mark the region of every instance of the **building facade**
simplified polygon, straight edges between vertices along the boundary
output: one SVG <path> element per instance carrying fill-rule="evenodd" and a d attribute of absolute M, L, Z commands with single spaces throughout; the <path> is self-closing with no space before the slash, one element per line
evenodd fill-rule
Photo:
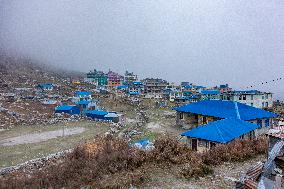
<path fill-rule="evenodd" d="M 138 76 L 136 75 L 132 72 L 130 72 L 126 71 L 124 75 L 124 85 L 130 85 L 134 82 L 138 80 Z"/>
<path fill-rule="evenodd" d="M 123 81 L 123 76 L 119 75 L 119 74 L 112 71 L 110 71 L 107 73 L 108 81 L 108 86 L 110 87 L 114 87 L 122 85 Z"/>
<path fill-rule="evenodd" d="M 219 90 L 204 90 L 202 91 L 201 92 L 201 100 L 220 100 L 221 98 L 221 94 Z"/>
<path fill-rule="evenodd" d="M 272 93 L 266 92 L 262 92 L 255 90 L 249 90 L 247 91 L 233 91 L 224 93 L 221 95 L 221 99 L 224 100 L 229 100 L 239 102 L 253 107 L 260 108 L 271 108 L 273 105 L 273 97 Z"/>
<path fill-rule="evenodd" d="M 145 89 L 145 93 L 154 93 L 152 94 L 158 93 L 162 93 L 166 88 L 169 84 L 166 80 L 155 78 L 157 79 L 151 78 L 147 78 L 142 81 L 144 84 Z"/>
<path fill-rule="evenodd" d="M 108 77 L 106 73 L 105 75 L 105 73 L 101 71 L 97 71 L 95 68 L 94 71 L 90 71 L 87 75 L 86 81 L 93 83 L 98 86 L 104 86 L 108 85 Z"/>

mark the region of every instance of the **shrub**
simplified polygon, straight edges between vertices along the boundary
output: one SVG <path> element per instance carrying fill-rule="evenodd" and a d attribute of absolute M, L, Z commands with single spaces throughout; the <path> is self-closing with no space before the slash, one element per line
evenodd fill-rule
<path fill-rule="evenodd" d="M 129 187 L 130 184 L 141 184 L 146 178 L 146 171 L 140 168 L 147 164 L 151 165 L 155 164 L 166 165 L 178 165 L 182 167 L 179 173 L 186 178 L 202 176 L 213 173 L 212 167 L 227 161 L 243 161 L 256 155 L 265 153 L 268 146 L 265 138 L 254 140 L 233 141 L 227 145 L 220 145 L 204 153 L 199 153 L 191 151 L 186 145 L 181 143 L 177 140 L 173 139 L 168 136 L 158 138 L 154 143 L 155 148 L 151 151 L 144 151 L 130 147 L 126 141 L 120 139 L 109 137 L 100 137 L 77 147 L 58 164 L 49 166 L 35 172 L 30 175 L 22 173 L 11 174 L 0 179 L 0 188 L 79 188 L 83 186 L 89 186 L 93 188 L 120 188 Z"/>

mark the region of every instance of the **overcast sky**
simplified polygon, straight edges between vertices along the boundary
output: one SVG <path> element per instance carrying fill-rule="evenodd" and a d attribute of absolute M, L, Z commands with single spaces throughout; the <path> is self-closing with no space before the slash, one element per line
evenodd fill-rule
<path fill-rule="evenodd" d="M 228 83 L 237 89 L 241 89 L 254 84 L 256 89 L 271 91 L 278 97 L 284 96 L 284 80 L 261 86 L 261 82 L 270 81 L 280 77 L 284 78 L 284 0 L 277 0 L 241 0 L 207 1 L 197 0 L 193 1 L 187 0 L 182 1 L 174 0 L 138 0 L 134 1 L 116 0 L 0 0 L 0 43 L 1 47 L 11 52 L 15 52 L 68 69 L 86 71 L 96 68 L 106 71 L 110 69 L 123 73 L 126 69 L 136 73 L 141 77 L 161 77 L 173 82 L 188 81 L 203 85 L 212 86 L 217 84 Z"/>

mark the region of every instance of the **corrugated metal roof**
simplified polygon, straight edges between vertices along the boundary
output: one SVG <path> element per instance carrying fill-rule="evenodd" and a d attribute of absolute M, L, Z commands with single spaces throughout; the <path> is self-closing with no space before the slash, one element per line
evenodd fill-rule
<path fill-rule="evenodd" d="M 129 92 L 130 95 L 139 95 L 140 93 L 136 91 L 132 92 Z"/>
<path fill-rule="evenodd" d="M 201 91 L 201 94 L 206 95 L 216 95 L 220 94 L 220 91 L 218 90 L 205 90 Z"/>
<path fill-rule="evenodd" d="M 104 116 L 105 117 L 112 118 L 119 117 L 117 113 L 111 112 L 107 112 L 109 113 Z"/>
<path fill-rule="evenodd" d="M 75 92 L 75 95 L 78 96 L 88 96 L 92 94 L 91 92 L 85 91 L 79 91 Z"/>
<path fill-rule="evenodd" d="M 205 89 L 207 87 L 201 86 L 195 86 L 196 89 Z"/>
<path fill-rule="evenodd" d="M 143 83 L 139 81 L 136 81 L 132 83 L 135 85 L 143 85 Z"/>
<path fill-rule="evenodd" d="M 194 87 L 191 85 L 182 86 L 186 89 L 192 89 Z"/>
<path fill-rule="evenodd" d="M 118 89 L 127 89 L 129 87 L 126 85 L 121 85 L 116 87 Z"/>
<path fill-rule="evenodd" d="M 47 83 L 45 84 L 39 84 L 38 87 L 43 88 L 51 88 L 55 86 L 51 83 Z"/>
<path fill-rule="evenodd" d="M 91 101 L 86 100 L 82 100 L 80 101 L 76 104 L 81 105 L 87 105 L 92 102 L 89 102 Z"/>
<path fill-rule="evenodd" d="M 92 110 L 85 112 L 88 114 L 101 115 L 107 115 L 108 113 L 108 112 L 100 110 Z"/>
<path fill-rule="evenodd" d="M 185 136 L 187 137 L 201 139 L 214 142 L 223 143 L 227 143 L 233 140 L 258 128 L 259 128 L 259 126 L 239 119 L 229 118 L 228 119 L 218 120 L 220 121 L 211 122 L 208 124 L 198 127 L 186 132 L 181 134 L 181 136 Z"/>
<path fill-rule="evenodd" d="M 57 111 L 66 111 L 71 110 L 75 107 L 77 106 L 62 105 L 64 106 L 59 106 L 54 109 Z"/>
<path fill-rule="evenodd" d="M 178 107 L 174 108 L 174 110 L 181 112 L 185 112 L 203 115 L 207 116 L 211 116 L 221 118 L 238 118 L 237 113 L 235 107 L 235 102 L 233 101 L 217 100 L 205 100 L 197 102 Z M 260 109 L 253 107 L 237 102 L 238 109 L 240 117 L 240 119 L 245 120 L 251 120 L 265 118 L 270 118 L 275 117 L 278 115 L 277 114 Z"/>

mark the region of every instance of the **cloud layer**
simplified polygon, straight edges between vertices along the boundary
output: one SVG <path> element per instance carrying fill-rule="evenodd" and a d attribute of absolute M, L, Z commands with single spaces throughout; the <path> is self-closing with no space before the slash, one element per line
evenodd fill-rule
<path fill-rule="evenodd" d="M 210 86 L 223 83 L 229 83 L 234 87 L 240 89 L 254 84 L 257 89 L 274 92 L 279 99 L 284 93 L 284 80 L 266 85 L 260 85 L 264 81 L 269 81 L 279 77 L 284 77 L 284 1 L 255 0 L 249 1 L 218 1 L 184 0 L 136 1 L 64 0 L 27 0 L 23 1 L 13 0 L 2 0 L 0 7 L 0 44 L 5 50 L 33 57 L 66 69 L 85 71 L 95 68 L 105 70 L 111 69 L 122 73 L 127 69 L 135 72 L 142 77 L 161 77 L 173 82 L 188 81 Z"/>

